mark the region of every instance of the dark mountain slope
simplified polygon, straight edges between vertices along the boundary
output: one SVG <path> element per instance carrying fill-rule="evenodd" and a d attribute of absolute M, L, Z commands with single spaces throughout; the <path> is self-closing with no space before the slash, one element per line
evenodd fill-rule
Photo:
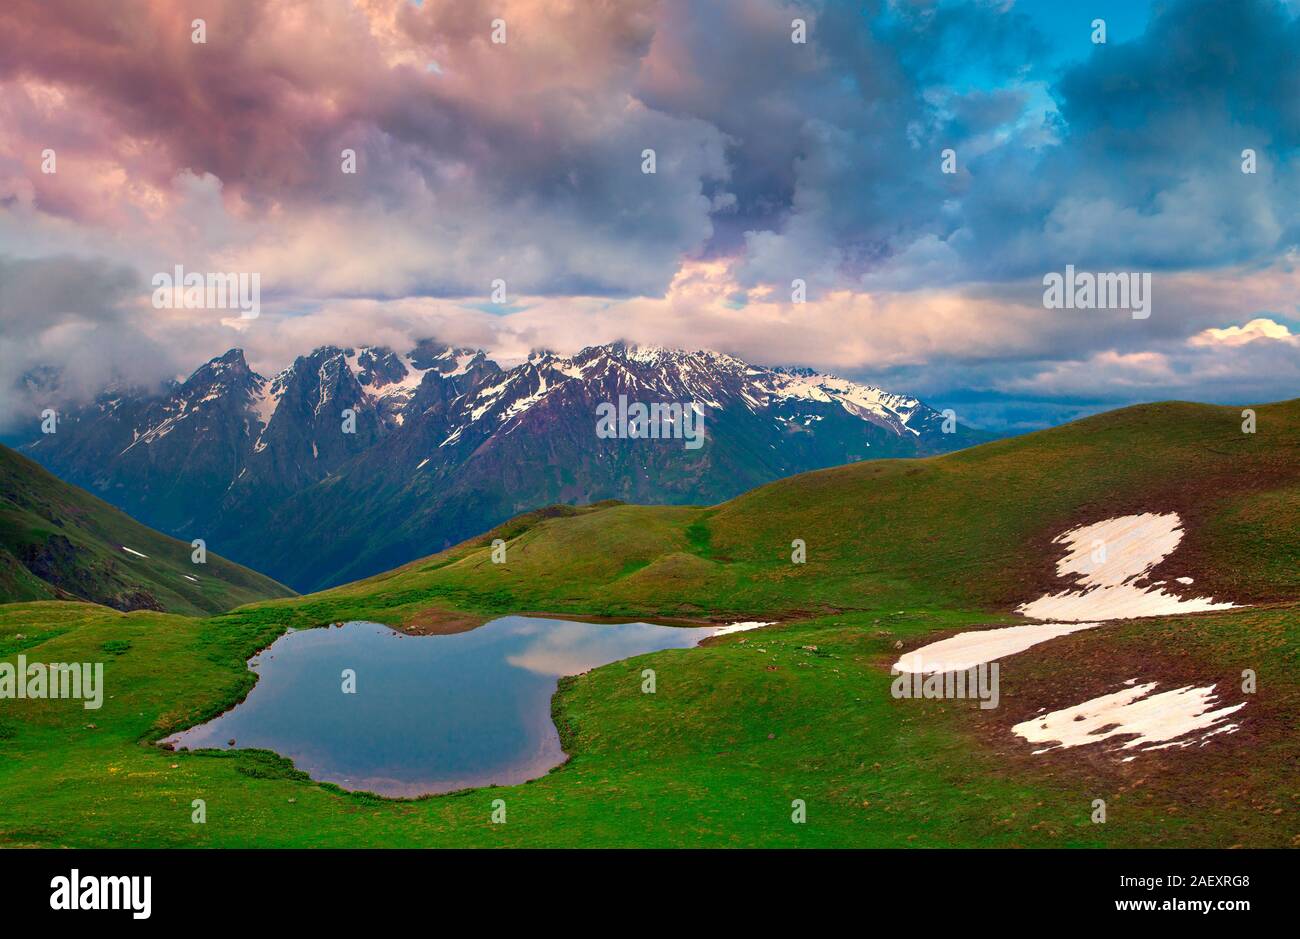
<path fill-rule="evenodd" d="M 205 564 L 192 563 L 192 546 L 153 531 L 108 504 L 60 480 L 30 460 L 5 447 L 0 447 L 0 603 L 44 599 L 82 599 L 124 610 L 147 609 L 190 614 L 211 614 L 253 601 L 293 595 L 289 588 L 209 552 Z"/>
<path fill-rule="evenodd" d="M 611 345 L 591 347 L 570 358 L 542 352 L 505 371 L 477 350 L 455 349 L 427 340 L 403 356 L 386 349 L 320 348 L 269 380 L 252 372 L 235 349 L 151 398 L 132 391 L 109 391 L 91 406 L 69 413 L 55 434 L 33 440 L 27 451 L 63 477 L 93 490 L 143 520 L 182 538 L 204 537 L 242 562 L 306 590 L 385 570 L 451 544 L 518 514 L 551 503 L 583 504 L 608 499 L 657 504 L 713 503 L 791 473 L 860 460 L 945 452 L 987 439 L 912 398 L 831 376 L 755 366 L 720 353 Z M 602 407 L 640 404 L 700 408 L 703 434 L 696 448 L 666 423 L 667 440 L 601 436 L 596 432 Z"/>

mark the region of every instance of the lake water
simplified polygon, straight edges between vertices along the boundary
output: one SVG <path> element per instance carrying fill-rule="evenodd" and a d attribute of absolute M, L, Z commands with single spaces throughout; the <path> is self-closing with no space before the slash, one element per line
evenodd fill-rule
<path fill-rule="evenodd" d="M 390 796 L 414 796 L 492 784 L 515 784 L 543 775 L 565 759 L 549 708 L 559 678 L 647 652 L 689 647 L 726 627 L 681 628 L 638 623 L 607 625 L 507 616 L 462 634 L 410 637 L 375 623 L 357 622 L 287 633 L 248 663 L 260 678 L 244 702 L 212 721 L 167 738 L 177 749 L 228 748 L 232 738 L 236 747 L 269 749 L 290 759 L 312 778 Z M 355 693 L 343 693 L 345 668 L 355 672 Z"/>

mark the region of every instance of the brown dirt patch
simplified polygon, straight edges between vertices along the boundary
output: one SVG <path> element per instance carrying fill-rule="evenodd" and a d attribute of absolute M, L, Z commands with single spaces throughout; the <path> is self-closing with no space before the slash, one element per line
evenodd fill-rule
<path fill-rule="evenodd" d="M 467 632 L 484 624 L 490 618 L 479 615 L 435 607 L 429 607 L 412 614 L 394 629 L 415 636 L 436 635 L 448 635 Z"/>

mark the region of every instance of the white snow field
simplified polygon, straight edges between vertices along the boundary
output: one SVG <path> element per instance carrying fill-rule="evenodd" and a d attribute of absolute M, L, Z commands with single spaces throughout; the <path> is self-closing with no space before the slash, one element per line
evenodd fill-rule
<path fill-rule="evenodd" d="M 1047 595 L 1018 607 L 1017 611 L 1028 618 L 1050 621 L 963 633 L 932 643 L 899 657 L 893 673 L 927 673 L 963 670 L 1014 654 L 1063 635 L 1101 626 L 1105 621 L 1236 608 L 1236 604 L 1203 597 L 1183 598 L 1160 589 L 1165 582 L 1137 584 L 1178 547 L 1184 535 L 1177 513 L 1146 513 L 1119 517 L 1071 529 L 1053 540 L 1069 549 L 1057 565 L 1057 576 L 1075 579 L 1075 589 Z M 1011 730 L 1033 744 L 1052 744 L 1033 751 L 1037 754 L 1121 737 L 1128 738 L 1113 750 L 1144 751 L 1202 744 L 1216 734 L 1236 732 L 1239 725 L 1224 720 L 1245 706 L 1245 702 L 1216 709 L 1215 686 L 1186 686 L 1152 695 L 1158 683 L 1130 680 L 1125 689 L 1021 722 Z M 1176 577 L 1177 584 L 1192 585 L 1191 577 Z"/>
<path fill-rule="evenodd" d="M 1040 715 L 1013 726 L 1013 732 L 1034 744 L 1051 743 L 1033 753 L 1040 754 L 1055 749 L 1075 747 L 1118 737 L 1130 737 L 1113 749 L 1146 751 L 1203 744 L 1213 735 L 1236 732 L 1239 724 L 1225 722 L 1226 718 L 1245 706 L 1245 702 L 1216 709 L 1215 686 L 1197 687 L 1187 686 L 1155 694 L 1156 682 L 1146 682 L 1089 700 L 1079 705 Z"/>
<path fill-rule="evenodd" d="M 963 670 L 1023 651 L 1042 642 L 1077 631 L 1098 627 L 1100 623 L 1049 623 L 1022 625 L 986 630 L 969 631 L 935 642 L 902 656 L 892 667 L 900 672 L 917 673 L 947 672 Z"/>
<path fill-rule="evenodd" d="M 1059 577 L 1077 576 L 1084 589 L 1049 594 L 1019 607 L 1017 611 L 1030 618 L 1044 620 L 1109 620 L 1230 609 L 1236 605 L 1203 597 L 1186 599 L 1167 592 L 1154 583 L 1139 587 L 1136 583 L 1175 550 L 1184 536 L 1177 513 L 1156 514 L 1148 513 L 1114 518 L 1068 531 L 1053 540 L 1068 545 L 1068 554 L 1056 565 Z"/>
<path fill-rule="evenodd" d="M 773 622 L 743 621 L 717 627 L 711 636 L 721 636 L 750 630 L 774 624 Z"/>

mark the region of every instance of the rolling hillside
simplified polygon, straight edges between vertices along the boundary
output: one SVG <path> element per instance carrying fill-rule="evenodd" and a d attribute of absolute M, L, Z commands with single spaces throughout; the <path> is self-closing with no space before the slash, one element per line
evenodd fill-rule
<path fill-rule="evenodd" d="M 1300 600 L 1300 399 L 1257 407 L 1258 433 L 1242 434 L 1240 409 L 1183 403 L 1145 405 L 1111 412 L 1065 426 L 929 459 L 862 462 L 779 480 L 712 508 L 609 505 L 580 509 L 562 507 L 521 517 L 479 538 L 381 576 L 290 602 L 286 607 L 309 619 L 313 610 L 337 606 L 398 622 L 404 610 L 440 603 L 460 609 L 725 618 L 762 618 L 911 605 L 1007 612 L 1049 584 L 1054 576 L 1052 538 L 1073 525 L 1132 512 L 1175 511 L 1183 518 L 1188 535 L 1169 566 L 1195 578 L 1198 590 L 1253 603 Z M 498 536 L 508 541 L 506 564 L 491 564 L 490 544 Z M 806 542 L 807 563 L 791 564 L 793 540 Z"/>
<path fill-rule="evenodd" d="M 293 595 L 285 586 L 209 552 L 205 564 L 191 563 L 192 546 L 156 532 L 95 497 L 59 480 L 31 460 L 0 446 L 0 602 L 58 599 L 91 601 L 124 611 L 143 609 L 197 615 L 216 613 L 257 600 Z"/>
<path fill-rule="evenodd" d="M 0 606 L 0 653 L 67 661 L 106 659 L 106 679 L 115 690 L 90 723 L 77 702 L 14 701 L 0 717 L 0 844 L 14 846 L 371 846 L 1300 847 L 1295 768 L 1300 757 L 1300 400 L 1258 407 L 1258 434 L 1242 435 L 1239 409 L 1175 403 L 1137 407 L 944 457 L 851 465 L 782 480 L 715 507 L 562 506 L 527 514 L 479 538 L 382 576 L 306 597 L 273 600 L 203 619 L 56 601 Z M 540 612 L 777 621 L 777 625 L 617 662 L 561 682 L 551 710 L 570 761 L 533 782 L 406 801 L 382 799 L 316 782 L 266 750 L 173 752 L 139 745 L 210 718 L 244 699 L 257 679 L 245 661 L 287 628 L 366 618 L 420 633 L 456 630 L 499 613 Z M 1013 607 L 1047 587 L 1061 549 L 1050 540 L 1065 527 L 1126 512 L 1178 511 L 1186 531 L 1181 545 L 1151 576 L 1164 581 L 1192 575 L 1197 593 L 1236 600 L 1242 609 L 1114 622 L 1043 643 L 1004 661 L 1000 707 L 985 712 L 969 701 L 899 700 L 891 694 L 891 662 L 938 637 L 1017 622 Z M 1138 679 L 1170 688 L 1213 685 L 1245 704 L 1240 729 L 1200 748 L 1147 750 L 1130 762 L 1097 746 L 1039 754 L 1011 729 L 1045 709 L 1074 705 Z M 510 824 L 489 823 L 492 800 L 509 802 Z M 208 824 L 188 823 L 195 797 L 211 806 Z M 1256 693 L 1235 691 L 1246 667 L 1259 678 Z M 506 564 L 490 563 L 493 538 L 508 542 Z M 807 543 L 807 564 L 790 563 L 790 541 Z M 807 802 L 807 825 L 789 822 L 794 799 Z M 645 667 L 658 672 L 658 693 L 641 692 Z M 1106 825 L 1090 818 L 1097 797 L 1108 802 Z"/>

